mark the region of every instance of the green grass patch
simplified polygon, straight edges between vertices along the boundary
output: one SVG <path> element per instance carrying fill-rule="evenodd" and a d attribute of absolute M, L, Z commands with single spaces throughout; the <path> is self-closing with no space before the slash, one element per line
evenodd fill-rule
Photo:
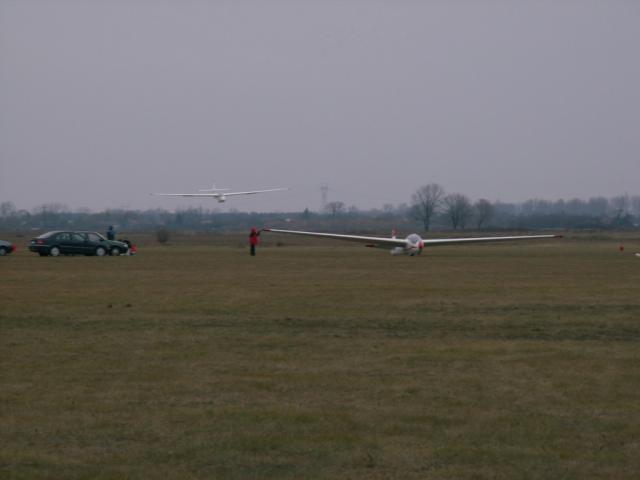
<path fill-rule="evenodd" d="M 75 257 L 41 258 L 24 251 L 1 260 L 4 286 L 0 294 L 0 478 L 53 478 L 540 478 L 636 478 L 640 467 L 640 349 L 640 285 L 637 280 L 640 263 L 633 255 L 618 253 L 616 240 L 573 241 L 432 249 L 420 258 L 405 258 L 351 246 L 293 246 L 260 248 L 255 259 L 237 247 L 194 245 L 142 248 L 136 257 L 108 258 Z"/>

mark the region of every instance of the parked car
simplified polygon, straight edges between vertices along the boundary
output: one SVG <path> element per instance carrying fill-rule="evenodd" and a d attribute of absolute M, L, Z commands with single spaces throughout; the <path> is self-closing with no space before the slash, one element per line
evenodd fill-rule
<path fill-rule="evenodd" d="M 0 241 L 0 256 L 8 255 L 9 254 L 15 251 L 15 246 L 9 242 L 1 240 Z"/>
<path fill-rule="evenodd" d="M 100 234 L 96 232 L 80 231 L 51 231 L 43 234 L 32 239 L 29 244 L 29 250 L 38 253 L 40 256 L 79 255 L 89 255 L 104 256 L 108 254 L 113 255 L 119 255 L 128 252 L 128 246 L 123 242 L 107 240 Z"/>

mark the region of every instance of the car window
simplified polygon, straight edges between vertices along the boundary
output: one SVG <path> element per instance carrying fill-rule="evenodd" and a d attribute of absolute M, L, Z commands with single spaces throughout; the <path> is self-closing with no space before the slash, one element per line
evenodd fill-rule
<path fill-rule="evenodd" d="M 78 242 L 83 242 L 87 239 L 86 238 L 83 234 L 77 233 L 72 233 L 71 236 L 73 241 Z"/>
<path fill-rule="evenodd" d="M 56 240 L 59 241 L 69 241 L 71 237 L 69 233 L 60 233 L 56 236 Z"/>
<path fill-rule="evenodd" d="M 99 242 L 103 240 L 102 237 L 101 237 L 95 233 L 88 233 L 87 235 L 90 241 L 93 242 Z"/>

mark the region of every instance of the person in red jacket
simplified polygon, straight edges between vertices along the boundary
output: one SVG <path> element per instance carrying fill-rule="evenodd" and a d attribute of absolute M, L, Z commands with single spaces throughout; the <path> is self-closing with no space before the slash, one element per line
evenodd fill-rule
<path fill-rule="evenodd" d="M 256 247 L 258 243 L 258 238 L 260 234 L 260 230 L 259 232 L 255 227 L 251 229 L 251 231 L 249 237 L 250 250 L 250 254 L 251 256 L 255 256 L 256 252 Z"/>

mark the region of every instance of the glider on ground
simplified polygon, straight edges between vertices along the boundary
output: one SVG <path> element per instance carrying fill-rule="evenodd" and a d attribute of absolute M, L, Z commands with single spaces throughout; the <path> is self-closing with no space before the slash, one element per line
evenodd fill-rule
<path fill-rule="evenodd" d="M 199 197 L 208 197 L 216 199 L 220 203 L 224 203 L 227 199 L 227 197 L 242 195 L 250 195 L 269 192 L 288 190 L 290 188 L 276 188 L 259 190 L 236 192 L 230 192 L 228 188 L 216 188 L 215 184 L 213 184 L 212 188 L 208 189 L 199 190 L 199 193 L 152 193 L 152 195 L 161 196 Z"/>
<path fill-rule="evenodd" d="M 524 240 L 562 238 L 562 235 L 532 235 L 489 237 L 444 238 L 438 239 L 423 239 L 417 234 L 411 234 L 404 239 L 393 236 L 389 238 L 327 233 L 287 230 L 264 228 L 263 231 L 270 232 L 315 237 L 344 240 L 363 243 L 368 247 L 389 249 L 392 255 L 408 255 L 412 256 L 421 254 L 424 247 L 428 247 L 444 245 L 478 243 Z"/>

